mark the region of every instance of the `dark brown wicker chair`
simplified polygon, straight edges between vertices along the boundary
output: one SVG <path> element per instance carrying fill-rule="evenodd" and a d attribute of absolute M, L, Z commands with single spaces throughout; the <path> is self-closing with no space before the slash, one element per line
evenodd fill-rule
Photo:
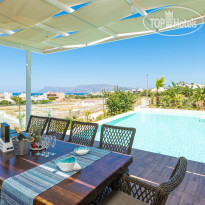
<path fill-rule="evenodd" d="M 94 141 L 98 126 L 98 124 L 96 123 L 90 123 L 75 121 L 73 121 L 71 126 L 71 130 L 70 135 L 68 142 L 74 143 L 82 145 L 91 146 L 93 146 Z"/>
<path fill-rule="evenodd" d="M 123 175 L 121 179 L 118 181 L 117 186 L 117 190 L 112 191 L 112 192 L 105 197 L 105 198 L 97 204 L 115 205 L 113 204 L 122 205 L 126 204 L 133 205 L 142 205 L 146 204 L 155 205 L 165 205 L 167 199 L 169 194 L 177 187 L 178 187 L 183 180 L 184 177 L 186 173 L 187 164 L 187 160 L 183 157 L 181 157 L 178 161 L 176 166 L 172 173 L 170 179 L 162 183 L 158 186 L 156 187 L 145 183 L 129 176 L 125 175 Z"/>
<path fill-rule="evenodd" d="M 45 130 L 47 124 L 49 120 L 49 118 L 48 117 L 44 117 L 31 115 L 30 117 L 26 131 L 27 132 L 32 134 L 33 132 L 34 127 L 37 126 L 41 134 L 43 134 Z"/>
<path fill-rule="evenodd" d="M 66 133 L 67 130 L 70 122 L 70 120 L 54 118 L 50 118 L 49 121 L 46 133 L 48 135 L 55 135 L 58 140 L 64 141 L 64 140 Z"/>
<path fill-rule="evenodd" d="M 135 134 L 136 130 L 135 128 L 120 127 L 116 126 L 107 125 L 103 124 L 101 130 L 100 144 L 99 148 L 117 152 L 125 154 L 131 154 L 131 150 Z"/>

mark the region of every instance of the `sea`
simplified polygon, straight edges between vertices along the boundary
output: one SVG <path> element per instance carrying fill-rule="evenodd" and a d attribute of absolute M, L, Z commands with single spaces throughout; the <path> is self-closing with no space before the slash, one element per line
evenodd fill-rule
<path fill-rule="evenodd" d="M 67 95 L 72 95 L 70 94 L 77 95 L 85 95 L 89 93 L 64 93 Z M 43 95 L 45 93 L 31 93 L 31 96 Z M 17 96 L 23 94 L 21 93 L 12 93 L 13 96 Z"/>

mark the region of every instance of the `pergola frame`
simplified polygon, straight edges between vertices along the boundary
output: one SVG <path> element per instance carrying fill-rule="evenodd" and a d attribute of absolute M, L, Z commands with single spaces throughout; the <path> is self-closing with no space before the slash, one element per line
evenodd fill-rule
<path fill-rule="evenodd" d="M 29 120 L 31 113 L 31 53 L 30 51 L 26 51 L 26 125 L 28 125 Z"/>

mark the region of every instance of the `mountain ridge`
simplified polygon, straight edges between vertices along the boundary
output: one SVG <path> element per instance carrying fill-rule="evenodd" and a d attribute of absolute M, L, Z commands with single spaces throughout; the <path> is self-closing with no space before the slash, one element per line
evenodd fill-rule
<path fill-rule="evenodd" d="M 100 92 L 105 89 L 105 91 L 112 91 L 117 86 L 106 84 L 91 84 L 87 85 L 80 85 L 72 87 L 66 87 L 50 86 L 46 86 L 42 89 L 37 92 L 42 93 L 44 93 L 49 91 L 53 92 L 57 92 L 60 91 L 66 93 L 85 93 Z M 133 88 L 128 87 L 118 86 L 119 88 L 124 90 L 133 89 Z"/>

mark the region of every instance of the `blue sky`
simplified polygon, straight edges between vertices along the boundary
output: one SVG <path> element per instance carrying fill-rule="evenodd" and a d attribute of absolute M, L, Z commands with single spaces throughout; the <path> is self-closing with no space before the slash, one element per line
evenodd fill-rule
<path fill-rule="evenodd" d="M 108 84 L 138 88 L 139 87 L 146 88 L 146 73 L 149 72 L 149 88 L 154 87 L 156 78 L 163 76 L 165 77 L 167 86 L 172 81 L 177 82 L 182 81 L 198 83 L 205 83 L 205 54 L 204 50 L 205 40 L 205 25 L 199 30 L 191 35 L 172 37 L 174 36 L 164 36 L 156 34 L 119 41 L 105 44 L 52 54 L 45 55 L 32 53 L 32 91 L 35 92 L 46 86 L 63 86 L 67 87 L 85 84 Z M 25 91 L 26 79 L 26 66 L 26 52 L 18 49 L 0 46 L 1 60 L 0 66 L 1 72 L 0 91 L 19 92 Z"/>

